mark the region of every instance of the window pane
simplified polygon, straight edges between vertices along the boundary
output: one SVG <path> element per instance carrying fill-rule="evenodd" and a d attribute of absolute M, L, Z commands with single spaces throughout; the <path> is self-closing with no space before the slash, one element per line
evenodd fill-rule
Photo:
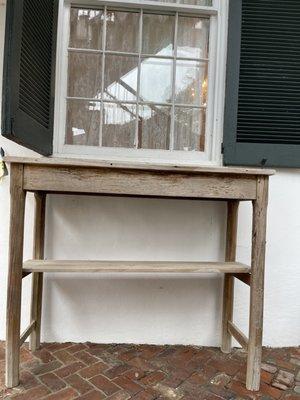
<path fill-rule="evenodd" d="M 177 61 L 176 68 L 176 75 L 175 98 L 175 103 L 185 104 L 202 105 L 206 104 L 207 90 L 207 64 L 193 61 Z"/>
<path fill-rule="evenodd" d="M 95 98 L 99 99 L 101 96 L 101 80 L 102 60 L 102 56 L 95 54 L 78 53 L 74 52 L 69 52 L 68 87 L 68 96 L 75 97 L 80 97 Z"/>
<path fill-rule="evenodd" d="M 171 102 L 172 94 L 172 74 L 173 64 L 172 60 L 161 59 L 151 58 L 142 59 L 141 68 L 141 73 L 140 96 L 141 100 L 144 100 L 162 103 L 167 102 Z"/>
<path fill-rule="evenodd" d="M 136 105 L 122 104 L 104 103 L 104 112 L 102 132 L 102 146 L 107 147 L 119 147 L 130 148 L 134 147 L 135 134 L 136 130 Z"/>
<path fill-rule="evenodd" d="M 205 143 L 205 110 L 201 109 L 175 108 L 175 122 L 174 149 L 179 150 L 192 151 L 190 150 L 204 151 Z"/>
<path fill-rule="evenodd" d="M 212 0 L 179 0 L 178 2 L 182 4 L 194 5 L 203 6 L 212 6 Z M 174 0 L 174 2 L 177 2 L 177 0 Z"/>
<path fill-rule="evenodd" d="M 212 6 L 212 0 L 150 0 L 153 1 L 157 1 L 165 3 L 175 3 L 192 5 L 205 6 Z"/>
<path fill-rule="evenodd" d="M 209 19 L 188 17 L 179 17 L 178 25 L 177 48 L 177 57 L 196 58 L 208 58 L 209 27 Z"/>
<path fill-rule="evenodd" d="M 169 56 L 173 54 L 174 33 L 175 21 L 175 16 L 160 15 L 148 14 L 143 14 L 143 35 L 142 52 L 145 54 L 153 54 L 158 55 Z"/>
<path fill-rule="evenodd" d="M 73 100 L 69 100 L 67 104 L 67 118 L 66 131 L 65 144 L 80 145 L 98 146 L 99 142 L 100 116 L 100 102 L 93 102 Z"/>
<path fill-rule="evenodd" d="M 105 60 L 104 98 L 110 100 L 129 101 L 133 101 L 136 99 L 137 87 L 138 63 L 138 57 L 106 55 Z"/>
<path fill-rule="evenodd" d="M 107 44 L 107 50 L 121 51 L 126 52 L 138 52 L 139 25 L 139 13 L 117 12 L 107 11 L 107 32 L 106 36 Z"/>
<path fill-rule="evenodd" d="M 141 148 L 148 149 L 163 149 L 168 150 L 169 148 L 170 128 L 171 114 L 171 107 L 153 105 L 149 106 L 144 105 L 139 107 L 139 123 L 138 127 L 139 137 L 139 143 Z"/>
<path fill-rule="evenodd" d="M 102 24 L 103 26 L 102 17 L 103 13 L 101 10 L 81 9 L 75 8 L 71 8 L 70 25 L 70 47 L 78 48 L 95 49 L 100 49 L 102 45 Z"/>

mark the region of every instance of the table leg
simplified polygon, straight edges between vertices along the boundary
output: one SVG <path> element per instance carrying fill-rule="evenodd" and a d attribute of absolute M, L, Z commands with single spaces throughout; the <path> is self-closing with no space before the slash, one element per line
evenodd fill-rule
<path fill-rule="evenodd" d="M 249 333 L 246 386 L 248 390 L 258 391 L 260 386 L 261 361 L 262 347 L 263 315 L 264 287 L 264 277 L 265 255 L 266 231 L 267 208 L 268 196 L 268 177 L 262 177 L 257 179 L 257 199 L 253 201 L 253 215 L 252 238 L 251 276 L 250 293 L 250 310 Z"/>
<path fill-rule="evenodd" d="M 24 228 L 25 204 L 26 193 L 23 189 L 23 164 L 12 164 L 10 172 L 11 176 L 10 197 L 10 223 L 9 246 L 9 266 L 8 277 L 7 300 L 7 323 L 6 346 L 6 387 L 11 388 L 19 385 L 19 368 L 20 346 L 20 328 L 21 306 L 22 274 L 23 252 Z"/>
<path fill-rule="evenodd" d="M 41 319 L 42 307 L 43 279 L 43 273 L 32 273 L 32 285 L 31 308 L 31 322 L 35 322 L 35 327 L 33 331 L 30 336 L 30 340 L 29 345 L 31 351 L 36 351 L 40 346 Z M 39 193 L 35 193 L 35 211 L 34 232 L 34 236 L 33 259 L 44 259 L 44 243 L 45 221 L 46 193 Z"/>
<path fill-rule="evenodd" d="M 228 321 L 232 321 L 233 315 L 234 287 L 234 277 L 230 274 L 225 274 L 224 278 L 223 297 L 223 307 L 222 330 L 222 344 L 221 348 L 222 352 L 226 353 L 230 353 L 231 349 L 231 343 L 232 339 L 231 335 L 228 330 Z M 236 259 L 237 225 L 238 227 L 238 213 L 239 201 L 235 200 L 230 200 L 227 204 L 227 225 L 226 246 L 226 250 L 225 261 L 235 261 Z"/>

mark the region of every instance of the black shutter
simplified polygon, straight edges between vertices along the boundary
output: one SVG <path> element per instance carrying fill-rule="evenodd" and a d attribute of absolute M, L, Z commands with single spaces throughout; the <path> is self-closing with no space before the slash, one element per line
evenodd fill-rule
<path fill-rule="evenodd" d="M 58 5 L 58 0 L 7 0 L 5 44 L 2 113 L 2 135 L 12 140 L 44 155 L 52 154 L 53 129 L 54 101 L 55 71 L 56 37 Z"/>
<path fill-rule="evenodd" d="M 239 165 L 295 167 L 300 167 L 300 0 L 229 0 L 230 6 L 226 89 L 224 131 L 224 165 Z"/>

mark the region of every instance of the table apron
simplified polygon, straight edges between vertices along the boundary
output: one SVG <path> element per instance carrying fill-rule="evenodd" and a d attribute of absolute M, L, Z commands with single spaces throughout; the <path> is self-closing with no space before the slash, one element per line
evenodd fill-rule
<path fill-rule="evenodd" d="M 154 197 L 189 198 L 222 199 L 255 200 L 257 193 L 257 175 L 245 175 L 209 173 L 190 173 L 123 169 L 83 167 L 71 167 L 35 165 L 28 165 L 24 164 L 24 173 L 23 189 L 29 191 L 43 191 L 47 192 L 116 195 Z"/>

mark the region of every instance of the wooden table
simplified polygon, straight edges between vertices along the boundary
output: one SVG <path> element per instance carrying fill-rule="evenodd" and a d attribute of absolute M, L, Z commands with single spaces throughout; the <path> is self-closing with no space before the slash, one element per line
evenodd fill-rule
<path fill-rule="evenodd" d="M 250 390 L 259 390 L 262 341 L 266 222 L 269 176 L 275 171 L 263 169 L 225 168 L 204 168 L 105 162 L 89 160 L 50 158 L 24 158 L 8 157 L 4 160 L 10 164 L 11 182 L 11 201 L 7 321 L 6 384 L 9 388 L 19 384 L 19 353 L 21 344 L 30 336 L 30 348 L 34 352 L 40 345 L 43 272 L 124 272 L 187 273 L 216 272 L 224 274 L 222 338 L 222 352 L 231 352 L 231 338 L 234 337 L 248 353 L 246 386 Z M 227 201 L 228 208 L 226 248 L 225 262 L 156 262 L 44 260 L 44 241 L 46 196 L 51 193 L 64 194 L 126 196 L 186 199 L 206 199 Z M 252 248 L 251 267 L 236 261 L 236 252 L 238 209 L 239 201 L 251 201 L 253 205 Z M 250 286 L 250 305 L 249 334 L 248 339 L 233 322 L 234 279 L 236 278 Z M 34 233 L 34 249 L 33 260 L 23 262 L 23 250 L 25 201 L 27 192 L 34 192 L 36 201 Z M 33 276 L 31 311 L 31 323 L 24 333 L 20 336 L 20 323 L 22 279 L 29 274 Z"/>

